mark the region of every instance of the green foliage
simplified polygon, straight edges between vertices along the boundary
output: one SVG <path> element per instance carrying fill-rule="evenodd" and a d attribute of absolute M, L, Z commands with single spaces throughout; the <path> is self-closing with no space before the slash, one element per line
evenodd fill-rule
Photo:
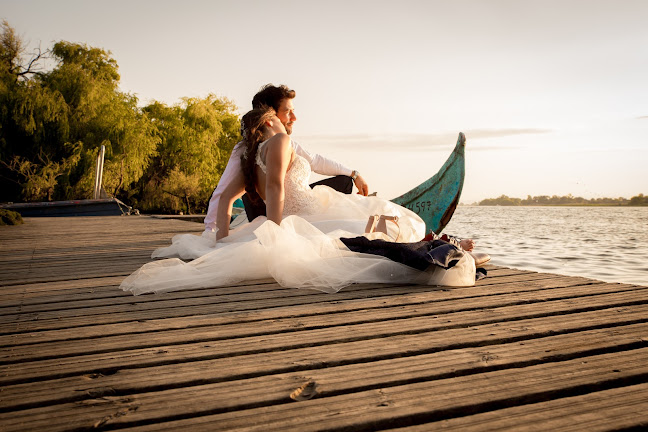
<path fill-rule="evenodd" d="M 145 211 L 172 212 L 200 212 L 205 210 L 213 189 L 218 182 L 233 147 L 240 138 L 239 131 L 239 119 L 235 112 L 236 107 L 229 101 L 210 94 L 205 99 L 193 98 L 184 98 L 181 103 L 171 107 L 156 101 L 143 109 L 157 129 L 157 135 L 160 140 L 155 158 L 153 157 L 140 184 L 138 208 Z"/>
<path fill-rule="evenodd" d="M 25 168 L 24 160 L 37 164 L 41 163 L 43 158 L 49 161 L 56 161 L 60 158 L 55 153 L 57 136 L 65 132 L 67 125 L 67 108 L 61 95 L 42 85 L 39 80 L 40 76 L 33 72 L 34 62 L 40 58 L 40 53 L 27 62 L 23 61 L 24 51 L 22 42 L 15 36 L 15 31 L 4 21 L 0 39 L 0 160 L 4 162 L 0 167 L 0 177 L 4 185 L 0 190 L 0 199 L 14 201 L 26 194 L 22 191 L 25 182 L 24 175 L 27 172 L 35 173 L 42 170 L 34 167 Z M 22 171 L 12 171 L 12 167 L 21 167 Z M 32 183 L 43 183 L 35 179 Z"/>
<path fill-rule="evenodd" d="M 639 194 L 638 196 L 635 196 L 631 198 L 628 204 L 630 206 L 648 206 L 648 196 L 644 196 L 643 194 Z"/>
<path fill-rule="evenodd" d="M 16 34 L 14 29 L 10 26 L 6 20 L 3 20 L 1 27 L 2 31 L 0 35 L 0 73 L 3 77 L 6 75 L 16 75 L 20 72 L 19 68 L 20 68 L 19 58 L 24 50 L 23 42 L 20 39 Z"/>
<path fill-rule="evenodd" d="M 213 95 L 203 98 L 185 98 L 180 104 L 170 107 L 158 101 L 139 109 L 136 96 L 119 91 L 118 65 L 108 51 L 76 43 L 59 41 L 42 56 L 39 49 L 27 59 L 23 43 L 6 21 L 2 25 L 0 36 L 0 163 L 0 201 L 29 201 L 91 198 L 94 185 L 96 158 L 102 144 L 106 147 L 103 177 L 103 185 L 108 193 L 148 211 L 174 212 L 204 210 L 224 168 L 232 148 L 239 139 L 239 119 L 231 102 Z M 43 71 L 41 63 L 46 58 L 55 62 L 51 70 Z"/>
<path fill-rule="evenodd" d="M 488 205 L 494 206 L 492 205 L 509 206 L 516 206 L 520 205 L 520 198 L 510 198 L 506 195 L 502 195 L 498 198 L 488 199 L 482 200 L 479 205 L 489 206 Z"/>
<path fill-rule="evenodd" d="M 69 157 L 58 162 L 50 161 L 42 152 L 38 157 L 39 162 L 35 163 L 21 156 L 14 156 L 10 163 L 2 162 L 2 164 L 23 178 L 22 188 L 22 198 L 26 201 L 40 201 L 44 200 L 51 201 L 53 196 L 54 190 L 58 183 L 58 178 L 68 169 L 78 161 L 79 154 L 73 154 Z"/>
<path fill-rule="evenodd" d="M 65 42 L 58 42 L 51 51 L 58 62 L 58 66 L 43 78 L 43 83 L 59 92 L 63 97 L 68 108 L 69 131 L 66 137 L 68 143 L 73 142 L 80 155 L 77 165 L 70 168 L 69 176 L 62 185 L 66 190 L 66 198 L 77 197 L 91 197 L 94 181 L 94 169 L 97 154 L 101 145 L 106 145 L 106 152 L 103 178 L 104 188 L 114 195 L 122 195 L 133 182 L 139 180 L 155 151 L 159 140 L 155 134 L 155 129 L 146 116 L 141 113 L 137 106 L 137 97 L 120 92 L 118 88 L 119 76 L 116 62 L 103 50 Z"/>
<path fill-rule="evenodd" d="M 9 225 L 16 225 L 23 224 L 24 222 L 20 214 L 14 211 L 4 209 L 0 209 L 0 226 Z"/>
<path fill-rule="evenodd" d="M 526 199 L 513 198 L 503 195 L 497 198 L 485 199 L 479 202 L 479 206 L 559 206 L 563 205 L 570 206 L 648 206 L 648 198 L 641 194 L 630 199 L 622 198 L 599 198 L 588 200 L 581 197 L 575 197 L 570 194 L 566 196 L 533 196 L 528 195 Z"/>

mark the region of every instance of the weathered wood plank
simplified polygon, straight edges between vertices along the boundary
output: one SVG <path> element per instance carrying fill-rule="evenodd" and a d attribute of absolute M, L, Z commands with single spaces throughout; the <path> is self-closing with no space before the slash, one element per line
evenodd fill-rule
<path fill-rule="evenodd" d="M 355 285 L 338 293 L 322 296 L 318 290 L 303 289 L 299 290 L 280 287 L 269 280 L 251 281 L 227 287 L 188 290 L 157 295 L 132 296 L 112 287 L 100 287 L 97 295 L 95 289 L 73 294 L 41 295 L 33 299 L 22 301 L 8 301 L 0 303 L 0 314 L 25 313 L 53 310 L 91 308 L 95 306 L 105 307 L 107 297 L 114 297 L 112 305 L 140 303 L 154 305 L 166 302 L 197 297 L 212 297 L 219 302 L 230 301 L 261 300 L 263 296 L 278 297 L 310 296 L 324 298 L 328 300 L 339 300 L 348 299 L 349 294 L 364 294 L 364 298 L 391 295 L 415 294 L 419 292 L 452 292 L 450 296 L 456 298 L 493 295 L 510 292 L 522 292 L 572 286 L 600 286 L 604 284 L 609 287 L 609 291 L 622 290 L 628 287 L 639 288 L 631 285 L 607 284 L 576 277 L 537 277 L 533 275 L 523 281 L 529 283 L 521 284 L 518 277 L 504 277 L 495 288 L 486 290 L 486 286 L 448 289 L 417 286 L 401 286 L 382 284 L 373 284 Z M 259 295 L 263 291 L 267 292 Z"/>
<path fill-rule="evenodd" d="M 271 279 L 265 279 L 253 281 L 246 281 L 219 288 L 217 292 L 212 288 L 188 290 L 156 296 L 134 296 L 129 292 L 122 291 L 119 287 L 125 276 L 85 279 L 80 279 L 52 282 L 29 284 L 0 288 L 3 294 L 3 298 L 0 304 L 4 307 L 20 305 L 30 305 L 47 304 L 59 302 L 70 302 L 87 300 L 102 299 L 113 297 L 127 297 L 134 301 L 154 301 L 154 299 L 165 299 L 189 297 L 208 294 L 215 295 L 222 293 L 242 292 L 242 287 L 248 287 L 246 291 L 253 291 L 262 289 L 257 285 L 274 283 L 276 288 L 276 283 Z"/>
<path fill-rule="evenodd" d="M 70 281 L 64 291 L 52 290 L 48 292 L 30 292 L 24 287 L 9 289 L 3 288 L 3 299 L 0 303 L 0 313 L 6 313 L 10 311 L 9 306 L 20 306 L 20 312 L 43 310 L 47 307 L 61 309 L 56 303 L 65 303 L 66 308 L 84 307 L 83 301 L 96 300 L 95 303 L 104 305 L 103 300 L 108 297 L 125 297 L 115 301 L 128 302 L 143 302 L 150 303 L 155 301 L 211 295 L 216 297 L 226 294 L 255 292 L 267 289 L 258 286 L 258 282 L 246 281 L 226 287 L 207 288 L 178 291 L 157 295 L 132 296 L 130 293 L 121 291 L 118 287 L 123 278 L 117 277 L 99 281 L 92 279 L 92 289 L 83 289 L 88 286 L 87 280 Z M 532 274 L 528 275 L 511 275 L 498 278 L 497 285 L 510 284 L 516 282 L 526 281 L 547 280 L 566 281 L 569 285 L 586 284 L 592 284 L 592 281 L 584 278 L 564 276 L 554 276 L 543 274 Z M 343 290 L 342 294 L 371 289 L 374 296 L 376 291 L 380 293 L 393 293 L 395 290 L 383 290 L 395 286 L 387 284 L 363 284 L 349 286 Z M 274 289 L 280 289 L 284 297 L 292 292 L 313 294 L 315 290 L 296 290 L 281 288 L 275 284 Z M 272 279 L 265 279 L 264 283 L 272 283 Z M 453 291 L 465 292 L 461 288 L 457 288 Z M 92 306 L 92 302 L 88 302 L 87 306 Z M 486 283 L 479 287 L 487 287 Z M 62 285 L 66 282 L 57 282 Z M 43 284 L 34 284 L 38 287 Z M 429 290 L 429 286 L 424 289 Z"/>
<path fill-rule="evenodd" d="M 374 299 L 363 302 L 354 302 L 353 308 L 327 308 L 322 304 L 306 311 L 300 317 L 316 316 L 326 312 L 322 319 L 323 323 L 314 325 L 336 325 L 418 316 L 484 308 L 534 302 L 542 302 L 553 299 L 563 299 L 600 294 L 610 294 L 610 288 L 606 283 L 557 289 L 496 295 L 485 297 L 470 297 L 459 303 L 452 304 L 452 300 L 429 299 L 425 295 L 407 296 L 399 296 L 396 302 L 386 302 Z M 304 320 L 294 316 L 288 309 L 270 309 L 264 314 L 237 314 L 153 320 L 81 327 L 73 327 L 57 330 L 34 331 L 27 333 L 13 333 L 0 336 L 0 346 L 11 346 L 89 338 L 93 338 L 170 330 L 185 330 L 195 336 L 205 327 L 217 325 L 254 323 L 254 328 L 263 327 L 266 332 L 279 323 L 283 325 L 282 329 L 298 327 L 304 328 Z M 614 292 L 633 291 L 639 289 L 631 286 L 613 286 Z M 404 301 L 409 298 L 409 304 Z"/>
<path fill-rule="evenodd" d="M 580 311 L 648 302 L 648 289 L 637 289 L 629 292 L 608 293 L 576 298 L 563 298 L 569 294 L 558 290 L 548 292 L 543 296 L 522 300 L 520 305 L 506 306 L 516 302 L 506 296 L 466 301 L 460 305 L 453 302 L 417 304 L 411 307 L 400 307 L 387 310 L 383 309 L 333 315 L 290 318 L 280 321 L 222 324 L 217 329 L 212 326 L 150 333 L 140 333 L 85 339 L 48 342 L 25 345 L 16 345 L 0 348 L 0 363 L 30 361 L 37 359 L 144 348 L 154 345 L 171 345 L 245 337 L 261 334 L 268 335 L 291 332 L 299 333 L 294 336 L 304 340 L 304 330 L 320 329 L 334 333 L 352 333 L 357 337 L 368 337 L 367 334 L 391 335 L 407 332 L 418 332 L 450 326 L 483 324 L 493 322 Z M 559 300 L 549 300 L 554 293 Z"/>
<path fill-rule="evenodd" d="M 198 409 L 204 412 L 225 409 L 229 404 L 229 394 L 240 385 L 240 380 L 261 383 L 258 377 L 283 374 L 298 380 L 304 376 L 315 377 L 322 387 L 319 391 L 321 395 L 358 391 L 377 386 L 395 385 L 416 381 L 477 373 L 489 370 L 508 368 L 585 356 L 600 352 L 614 352 L 648 345 L 642 338 L 648 330 L 648 322 L 629 326 L 599 329 L 526 340 L 519 342 L 458 349 L 368 362 L 333 365 L 343 359 L 332 356 L 331 350 L 306 349 L 249 355 L 236 360 L 237 368 L 232 368 L 230 359 L 169 365 L 143 369 L 121 370 L 111 375 L 84 375 L 51 380 L 46 385 L 56 391 L 42 393 L 38 391 L 45 383 L 35 382 L 3 387 L 0 410 L 15 410 L 108 396 L 141 393 L 155 389 L 172 389 L 153 392 L 145 397 L 165 405 L 175 401 L 175 410 L 164 415 L 180 416 Z M 285 390 L 278 392 L 272 385 L 258 384 L 265 387 L 264 392 L 253 392 L 245 403 L 260 405 L 284 400 Z M 189 387 L 194 395 L 198 392 L 208 397 L 200 399 L 177 397 Z M 148 412 L 155 412 L 155 407 L 142 402 L 138 415 Z M 305 358 L 318 359 L 310 362 L 294 360 Z M 357 376 L 363 377 L 358 388 Z M 245 378 L 247 374 L 257 378 Z"/>
<path fill-rule="evenodd" d="M 351 291 L 342 291 L 332 296 L 317 291 L 307 290 L 290 290 L 287 294 L 270 299 L 253 297 L 245 302 L 235 300 L 229 303 L 216 300 L 214 304 L 205 298 L 198 307 L 192 298 L 186 298 L 180 302 L 194 302 L 185 307 L 173 296 L 168 308 L 160 307 L 161 303 L 154 303 L 149 309 L 135 311 L 131 310 L 119 311 L 112 307 L 109 313 L 103 314 L 99 320 L 93 316 L 95 311 L 70 311 L 65 314 L 50 313 L 50 319 L 41 314 L 21 315 L 14 317 L 0 317 L 0 333 L 9 333 L 51 329 L 58 329 L 67 327 L 162 319 L 167 318 L 214 314 L 237 313 L 253 314 L 257 311 L 281 307 L 285 311 L 283 316 L 292 316 L 308 314 L 335 312 L 436 301 L 452 298 L 456 299 L 510 292 L 523 292 L 549 288 L 569 286 L 573 283 L 579 285 L 579 281 L 559 279 L 543 279 L 522 284 L 515 283 L 490 288 L 486 291 L 478 287 L 472 288 L 445 290 L 427 287 L 410 286 L 403 288 L 391 287 L 371 288 L 365 292 Z M 628 286 L 614 284 L 608 285 L 611 291 Z M 155 300 L 166 301 L 166 296 L 150 296 Z M 309 304 L 309 309 L 303 309 L 303 304 Z M 348 303 L 343 300 L 353 300 Z M 286 290 L 279 288 L 282 293 Z"/>
<path fill-rule="evenodd" d="M 389 429 L 389 432 L 419 432 L 442 431 L 479 432 L 491 431 L 512 432 L 524 431 L 533 432 L 551 431 L 562 432 L 603 432 L 615 430 L 639 430 L 648 428 L 648 411 L 645 404 L 648 399 L 648 383 L 638 384 L 537 403 L 513 407 L 413 426 L 394 429 Z"/>
<path fill-rule="evenodd" d="M 175 234 L 189 232 L 200 233 L 201 225 L 177 221 L 164 221 L 146 217 L 118 217 L 86 218 L 25 218 L 27 224 L 0 231 L 0 258 L 4 261 L 18 258 L 25 261 L 24 265 L 4 266 L 0 269 L 0 285 L 67 279 L 73 277 L 89 277 L 127 275 L 148 259 L 153 248 L 169 245 L 170 237 Z M 141 250 L 141 262 L 129 255 Z M 127 247 L 132 247 L 132 252 L 120 257 L 120 254 Z M 101 260 L 92 259 L 92 253 L 103 255 Z M 65 220 L 73 220 L 75 224 L 65 224 Z M 104 235 L 111 232 L 115 235 Z"/>
<path fill-rule="evenodd" d="M 405 329 L 401 332 L 391 330 L 392 335 L 384 334 L 387 326 L 373 333 L 367 330 L 370 326 L 365 325 L 364 334 L 359 330 L 321 329 L 298 332 L 176 345 L 157 345 L 146 348 L 57 358 L 0 365 L 0 383 L 7 385 L 39 379 L 52 379 L 79 374 L 96 374 L 109 375 L 126 368 L 138 368 L 221 358 L 230 359 L 235 365 L 237 356 L 299 349 L 316 346 L 335 353 L 347 362 L 375 360 L 457 348 L 510 342 L 562 333 L 643 322 L 648 311 L 648 305 L 639 305 L 563 315 L 557 321 L 554 316 L 479 325 L 461 325 L 457 322 L 427 325 L 427 331 L 410 334 L 410 329 Z M 375 349 L 378 342 L 381 349 Z"/>
<path fill-rule="evenodd" d="M 147 425 L 131 429 L 135 431 L 176 430 L 189 428 L 193 431 L 235 430 L 244 429 L 248 431 L 286 430 L 298 427 L 300 431 L 319 430 L 375 430 L 391 426 L 433 421 L 451 417 L 461 412 L 468 413 L 479 412 L 535 402 L 541 402 L 565 395 L 584 394 L 597 389 L 604 390 L 619 383 L 642 382 L 648 378 L 648 348 L 600 355 L 565 361 L 436 380 L 411 383 L 313 399 L 296 403 L 288 397 L 291 389 L 310 378 L 304 376 L 301 381 L 276 382 L 284 388 L 284 403 Z M 108 424 L 128 421 L 128 416 L 137 413 L 138 409 L 132 409 L 123 415 L 100 419 Z M 123 399 L 120 408 L 127 407 L 136 408 L 138 403 Z M 233 395 L 232 404 L 238 400 Z M 245 389 L 249 393 L 255 389 Z"/>

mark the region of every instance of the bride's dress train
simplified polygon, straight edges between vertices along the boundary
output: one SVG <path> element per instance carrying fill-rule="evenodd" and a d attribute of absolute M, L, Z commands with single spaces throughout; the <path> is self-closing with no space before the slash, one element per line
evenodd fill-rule
<path fill-rule="evenodd" d="M 425 224 L 415 213 L 382 198 L 343 194 L 325 186 L 309 187 L 310 167 L 305 159 L 297 155 L 286 174 L 284 217 L 280 226 L 262 216 L 233 230 L 216 244 L 214 235 L 204 234 L 200 236 L 185 234 L 174 237 L 172 245 L 155 251 L 153 257 L 179 257 L 194 260 L 189 262 L 176 258 L 171 258 L 148 263 L 125 279 L 121 285 L 122 289 L 138 294 L 152 292 L 156 293 L 196 288 L 224 286 L 247 280 L 273 278 L 283 287 L 312 288 L 334 293 L 353 283 L 408 283 L 453 286 L 469 286 L 475 283 L 475 263 L 470 254 L 457 251 L 449 269 L 432 263 L 424 272 L 381 256 L 366 253 L 352 252 L 341 240 L 365 235 L 370 239 L 390 240 L 397 237 L 399 242 L 408 243 L 419 242 L 425 235 Z M 364 234 L 368 218 L 376 214 L 398 216 L 398 226 L 388 223 L 388 236 L 381 233 Z"/>

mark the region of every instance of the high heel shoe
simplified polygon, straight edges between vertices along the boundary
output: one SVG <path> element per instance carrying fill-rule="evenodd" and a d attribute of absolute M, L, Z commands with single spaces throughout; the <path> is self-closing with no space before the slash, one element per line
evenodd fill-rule
<path fill-rule="evenodd" d="M 391 237 L 388 233 L 386 221 L 390 221 L 394 223 L 398 228 L 398 233 L 396 237 L 393 241 L 397 242 L 400 237 L 400 227 L 398 223 L 398 216 L 378 215 L 373 215 L 369 217 L 367 225 L 365 229 L 365 233 L 381 232 L 390 237 Z"/>

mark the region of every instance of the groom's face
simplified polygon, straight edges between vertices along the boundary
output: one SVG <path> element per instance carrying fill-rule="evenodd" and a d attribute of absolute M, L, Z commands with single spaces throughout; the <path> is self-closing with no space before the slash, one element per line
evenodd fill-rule
<path fill-rule="evenodd" d="M 285 127 L 287 133 L 290 134 L 292 133 L 292 125 L 297 119 L 294 108 L 293 104 L 292 99 L 283 99 L 280 103 L 279 109 L 277 112 L 277 116 Z"/>

